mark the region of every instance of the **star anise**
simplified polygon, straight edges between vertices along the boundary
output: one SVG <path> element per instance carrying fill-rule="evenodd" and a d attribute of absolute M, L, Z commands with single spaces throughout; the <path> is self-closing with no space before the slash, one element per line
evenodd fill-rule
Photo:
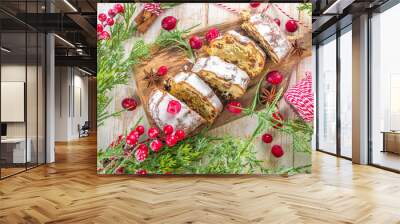
<path fill-rule="evenodd" d="M 306 49 L 300 45 L 303 45 L 297 40 L 295 40 L 292 44 L 292 49 L 290 55 L 295 55 L 299 57 L 302 56 L 303 53 Z"/>
<path fill-rule="evenodd" d="M 276 88 L 277 87 L 273 86 L 269 88 L 267 87 L 263 87 L 261 90 L 260 96 L 260 100 L 262 104 L 271 104 L 275 99 L 277 95 Z"/>
<path fill-rule="evenodd" d="M 158 84 L 162 79 L 162 77 L 157 74 L 158 73 L 153 70 L 154 69 L 149 69 L 151 70 L 149 71 L 144 70 L 145 78 L 144 76 L 143 80 L 147 81 L 147 88 L 151 86 L 152 85 Z"/>

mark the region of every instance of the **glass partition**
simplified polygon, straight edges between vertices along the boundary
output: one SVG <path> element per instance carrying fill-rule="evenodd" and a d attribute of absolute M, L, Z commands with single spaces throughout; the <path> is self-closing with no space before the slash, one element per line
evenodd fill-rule
<path fill-rule="evenodd" d="M 333 36 L 319 45 L 318 50 L 318 90 L 318 100 L 317 98 L 318 112 L 317 116 L 318 122 L 318 150 L 336 154 L 336 116 L 336 76 L 337 78 L 336 69 L 336 36 Z"/>
<path fill-rule="evenodd" d="M 397 27 L 400 20 L 400 4 L 399 4 L 379 14 L 374 15 L 371 19 L 371 41 L 371 65 L 372 69 L 371 74 L 371 81 L 370 116 L 371 126 L 370 124 L 371 148 L 370 154 L 372 164 L 395 170 L 400 171 L 400 102 L 399 98 L 400 94 L 400 69 L 398 55 L 400 51 L 400 46 L 398 43 L 398 32 L 392 27 Z"/>
<path fill-rule="evenodd" d="M 26 86 L 27 70 L 26 62 L 27 58 L 26 37 L 26 32 L 13 32 L 5 33 L 3 32 L 1 36 L 1 44 L 2 48 L 8 51 L 2 50 L 1 65 L 1 113 L 1 122 L 3 131 L 1 140 L 2 178 L 26 170 L 26 162 L 31 162 L 31 152 L 26 140 L 27 136 L 26 115 L 25 111 L 26 105 L 26 94 L 27 84 Z"/>
<path fill-rule="evenodd" d="M 46 55 L 45 50 L 45 35 L 31 26 L 25 23 L 21 19 L 29 13 L 38 13 L 43 7 L 44 1 L 0 1 L 0 40 L 1 53 L 0 60 L 0 88 L 1 92 L 0 103 L 1 138 L 0 151 L 0 179 L 27 170 L 45 162 L 45 70 L 44 68 Z M 8 10 L 14 10 L 13 13 L 8 13 Z"/>
<path fill-rule="evenodd" d="M 351 25 L 341 31 L 340 42 L 340 145 L 340 154 L 345 157 L 352 158 L 352 32 Z"/>

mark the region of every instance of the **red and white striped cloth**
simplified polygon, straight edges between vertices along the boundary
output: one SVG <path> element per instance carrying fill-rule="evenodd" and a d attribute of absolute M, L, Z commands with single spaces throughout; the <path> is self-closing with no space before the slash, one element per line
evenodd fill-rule
<path fill-rule="evenodd" d="M 162 10 L 160 3 L 145 3 L 144 5 L 144 9 L 147 11 L 152 13 L 158 16 L 163 12 L 163 8 Z"/>
<path fill-rule="evenodd" d="M 291 105 L 293 106 L 299 115 L 304 121 L 309 122 L 313 121 L 314 115 L 314 96 L 312 90 L 312 76 L 310 72 L 306 72 L 306 77 L 300 81 L 294 86 L 287 90 L 287 91 L 284 95 L 285 100 Z"/>

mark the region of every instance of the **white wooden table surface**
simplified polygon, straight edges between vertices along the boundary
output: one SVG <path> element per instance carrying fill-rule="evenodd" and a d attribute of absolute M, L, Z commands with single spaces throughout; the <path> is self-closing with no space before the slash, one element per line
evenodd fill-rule
<path fill-rule="evenodd" d="M 200 23 L 199 28 L 221 23 L 226 22 L 238 17 L 237 15 L 226 10 L 212 3 L 184 3 L 166 11 L 159 17 L 145 34 L 140 36 L 148 43 L 153 42 L 160 32 L 160 26 L 162 18 L 170 15 L 175 17 L 179 20 L 178 25 L 179 28 L 187 28 Z M 311 163 L 310 159 L 310 155 L 302 153 L 292 153 L 292 143 L 291 139 L 285 136 L 278 137 L 277 131 L 271 130 L 274 140 L 271 145 L 265 146 L 259 138 L 255 140 L 258 158 L 264 160 L 267 167 L 286 167 L 306 165 Z M 123 113 L 121 117 L 108 119 L 103 126 L 98 129 L 98 136 L 97 140 L 98 148 L 103 149 L 117 136 L 132 126 L 135 121 L 142 116 L 145 120 L 145 125 L 147 128 L 147 123 L 143 109 L 140 105 L 135 111 Z M 246 138 L 252 133 L 257 124 L 256 118 L 249 117 L 245 117 L 212 130 L 211 133 L 217 135 L 230 134 L 234 136 Z M 136 84 L 131 76 L 129 85 L 116 88 L 111 93 L 113 100 L 110 107 L 110 111 L 115 111 L 121 109 L 120 101 L 124 98 L 130 96 L 135 96 Z M 277 4 L 283 9 L 295 18 L 303 22 L 311 28 L 311 16 L 301 13 L 297 10 L 298 4 L 291 3 L 289 4 Z M 305 71 L 312 71 L 312 61 L 310 56 L 301 62 L 293 72 L 292 85 L 298 80 L 304 77 Z M 285 155 L 279 159 L 274 158 L 270 153 L 270 148 L 272 144 L 280 144 L 285 151 Z M 284 29 L 284 25 L 288 18 L 280 12 L 273 8 L 266 11 L 274 18 L 279 18 L 281 21 L 281 28 Z M 282 99 L 280 107 L 285 118 L 293 118 L 296 116 Z M 226 5 L 238 10 L 243 9 L 250 9 L 248 3 L 226 3 Z M 107 12 L 108 9 L 112 7 L 113 3 L 98 3 L 98 13 Z M 299 35 L 307 29 L 299 25 L 299 29 L 294 35 Z M 139 3 L 135 14 L 138 14 L 144 5 Z M 130 49 L 132 41 L 126 42 L 126 49 Z M 262 3 L 258 10 L 265 8 L 267 3 Z M 132 37 L 133 40 L 138 37 Z"/>

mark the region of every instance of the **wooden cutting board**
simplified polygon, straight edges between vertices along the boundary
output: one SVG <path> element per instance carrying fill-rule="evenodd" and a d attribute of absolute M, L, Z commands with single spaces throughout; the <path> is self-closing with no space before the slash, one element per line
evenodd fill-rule
<path fill-rule="evenodd" d="M 155 123 L 151 117 L 148 110 L 148 102 L 150 94 L 154 88 L 164 89 L 163 83 L 161 80 L 158 85 L 152 85 L 149 88 L 145 79 L 145 71 L 149 71 L 152 69 L 157 70 L 160 66 L 164 65 L 168 66 L 168 74 L 163 77 L 164 81 L 172 77 L 184 69 L 190 62 L 186 55 L 187 53 L 176 47 L 174 48 L 161 49 L 155 48 L 151 49 L 151 55 L 149 59 L 138 65 L 133 70 L 133 75 L 137 85 L 137 93 L 141 101 L 147 116 L 148 120 L 153 127 Z M 278 64 L 273 63 L 268 57 L 267 62 L 262 73 L 251 81 L 246 92 L 242 97 L 238 99 L 242 106 L 246 107 L 250 105 L 255 95 L 259 81 L 269 72 L 267 71 L 277 70 L 281 72 L 285 77 L 281 85 L 285 89 L 289 87 L 290 79 L 294 69 L 302 59 L 311 55 L 311 33 L 309 32 L 300 37 L 296 38 L 297 40 L 305 50 L 301 56 L 293 55 L 288 57 Z M 235 115 L 224 109 L 209 129 L 218 127 L 241 117 L 240 115 Z M 245 34 L 243 30 L 239 27 L 241 23 L 240 19 L 235 21 L 211 26 L 217 28 L 222 34 L 226 31 L 233 29 L 243 34 Z M 189 36 L 196 35 L 203 38 L 209 27 L 193 31 Z M 195 51 L 196 57 L 202 57 L 207 56 L 207 54 L 204 47 Z M 202 126 L 193 132 L 201 130 L 205 126 Z M 260 104 L 258 108 L 263 107 Z M 223 102 L 225 106 L 227 102 Z"/>

